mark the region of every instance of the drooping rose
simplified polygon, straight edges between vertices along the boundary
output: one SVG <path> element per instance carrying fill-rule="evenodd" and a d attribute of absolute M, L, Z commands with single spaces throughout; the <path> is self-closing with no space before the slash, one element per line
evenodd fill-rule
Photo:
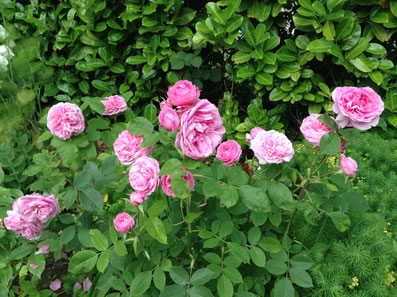
<path fill-rule="evenodd" d="M 208 100 L 204 99 L 198 102 L 194 107 L 187 109 L 182 113 L 181 120 L 181 128 L 177 135 L 175 143 L 176 147 L 181 147 L 183 154 L 193 159 L 203 159 L 209 157 L 222 140 L 223 135 L 226 131 L 222 124 L 223 124 L 218 110 L 215 105 L 211 104 Z"/>
<path fill-rule="evenodd" d="M 141 191 L 148 196 L 155 191 L 159 184 L 159 178 L 158 174 L 160 171 L 159 164 L 157 160 L 149 157 L 144 156 L 139 158 L 133 163 L 129 172 L 129 180 L 132 188 L 136 191 Z"/>
<path fill-rule="evenodd" d="M 303 120 L 302 125 L 301 123 L 300 129 L 306 140 L 315 146 L 320 147 L 320 142 L 322 137 L 332 131 L 337 132 L 335 130 L 331 128 L 322 121 L 321 122 L 318 118 L 322 115 L 320 114 L 311 114 Z"/>
<path fill-rule="evenodd" d="M 149 147 L 145 148 L 141 148 L 140 145 L 143 139 L 143 136 L 136 136 L 124 129 L 119 135 L 117 139 L 115 140 L 114 145 L 115 154 L 119 159 L 121 164 L 126 165 L 132 164 L 135 160 L 142 156 L 148 156 L 154 148 L 154 146 Z"/>
<path fill-rule="evenodd" d="M 172 190 L 171 185 L 171 180 L 172 174 L 168 174 L 170 175 L 165 175 L 161 176 L 161 185 L 162 189 L 166 195 L 172 197 L 176 197 L 176 196 Z M 186 173 L 183 177 L 182 175 L 182 179 L 186 180 L 189 184 L 189 189 L 190 193 L 193 189 L 194 187 L 194 178 L 192 174 L 186 169 L 184 168 L 180 168 L 183 169 Z"/>
<path fill-rule="evenodd" d="M 251 142 L 251 148 L 258 159 L 260 164 L 274 163 L 277 164 L 284 162 L 289 162 L 292 158 L 294 154 L 294 150 L 291 142 L 285 135 L 274 130 L 268 131 L 261 131 L 257 133 L 257 134 Z"/>
<path fill-rule="evenodd" d="M 50 284 L 49 287 L 52 291 L 56 291 L 61 288 L 62 283 L 61 280 L 57 279 L 53 280 Z"/>
<path fill-rule="evenodd" d="M 130 202 L 135 206 L 137 206 L 141 204 L 146 201 L 148 197 L 142 192 L 140 191 L 136 192 L 132 192 L 130 196 Z"/>
<path fill-rule="evenodd" d="M 332 94 L 332 98 L 335 103 L 333 105 L 333 111 L 338 115 L 336 119 L 337 122 L 342 128 L 347 127 L 354 127 L 361 130 L 366 130 L 378 124 L 380 115 L 381 115 L 384 109 L 384 103 L 381 98 L 372 88 L 368 87 L 358 88 L 360 87 L 337 87 Z"/>
<path fill-rule="evenodd" d="M 88 292 L 92 284 L 92 283 L 89 278 L 85 278 L 87 279 L 84 279 L 83 284 L 83 290 L 86 292 Z"/>
<path fill-rule="evenodd" d="M 171 87 L 167 92 L 168 100 L 172 105 L 179 107 L 190 107 L 194 105 L 199 99 L 200 93 L 199 89 L 191 82 L 187 80 L 180 80 Z"/>
<path fill-rule="evenodd" d="M 236 141 L 232 140 L 228 140 L 228 141 L 221 143 L 218 148 L 217 151 L 216 157 L 220 160 L 222 161 L 225 166 L 231 166 L 237 161 L 238 161 L 242 152 L 241 147 Z"/>
<path fill-rule="evenodd" d="M 17 234 L 22 236 L 30 240 L 35 240 L 40 238 L 41 234 L 44 229 L 43 223 L 39 220 L 30 220 L 25 216 L 21 215 L 15 211 L 7 211 L 7 217 L 3 221 L 6 228 L 13 231 Z"/>
<path fill-rule="evenodd" d="M 60 208 L 54 196 L 55 195 L 49 195 L 47 194 L 41 195 L 34 193 L 30 195 L 26 195 L 19 198 L 13 203 L 13 210 L 24 216 L 29 220 L 39 220 L 44 223 L 49 219 L 56 216 Z"/>
<path fill-rule="evenodd" d="M 123 212 L 124 213 L 119 213 L 114 220 L 114 224 L 116 231 L 120 232 L 121 233 L 127 233 L 134 227 L 135 223 L 134 219 L 127 213 Z"/>
<path fill-rule="evenodd" d="M 47 120 L 47 126 L 51 133 L 56 136 L 64 140 L 69 139 L 73 135 L 78 135 L 83 132 L 85 126 L 84 121 L 84 117 L 80 109 L 76 104 L 70 103 L 65 103 L 61 102 L 51 107 L 48 113 Z"/>
<path fill-rule="evenodd" d="M 108 100 L 104 100 L 100 101 L 104 104 L 105 108 L 105 112 L 102 114 L 104 115 L 114 115 L 124 111 L 127 110 L 127 105 L 124 98 L 120 96 L 116 95 L 113 96 L 105 97 Z"/>
<path fill-rule="evenodd" d="M 342 154 L 340 159 L 340 163 L 343 173 L 352 178 L 354 178 L 356 171 L 357 173 L 358 167 L 357 162 L 353 159 L 351 157 L 347 157 L 343 154 Z"/>
<path fill-rule="evenodd" d="M 258 133 L 258 132 L 262 131 L 266 131 L 264 129 L 259 127 L 254 127 L 256 128 L 251 129 L 250 133 L 247 133 L 246 136 L 246 141 L 249 145 L 251 142 L 253 138 L 254 140 L 254 138 Z"/>
<path fill-rule="evenodd" d="M 168 107 L 164 107 L 160 112 L 158 117 L 160 124 L 162 127 L 169 131 L 175 131 L 179 128 L 180 122 L 179 116 L 178 116 L 177 112 L 173 109 Z"/>

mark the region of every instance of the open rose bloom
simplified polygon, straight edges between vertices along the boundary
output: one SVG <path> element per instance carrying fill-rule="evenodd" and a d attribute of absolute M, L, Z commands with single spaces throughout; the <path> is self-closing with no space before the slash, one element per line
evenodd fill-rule
<path fill-rule="evenodd" d="M 302 123 L 300 129 L 306 140 L 315 146 L 320 147 L 320 142 L 322 137 L 332 131 L 337 132 L 328 126 L 322 121 L 318 120 L 318 118 L 322 115 L 320 114 L 311 114 L 311 115 L 305 118 Z"/>
<path fill-rule="evenodd" d="M 338 114 L 336 120 L 340 127 L 354 127 L 361 130 L 367 130 L 378 124 L 380 115 L 381 115 L 384 109 L 384 103 L 380 97 L 372 88 L 368 87 L 359 88 L 357 87 L 338 87 L 333 91 L 332 96 L 334 103 L 332 108 L 335 113 Z"/>
<path fill-rule="evenodd" d="M 220 160 L 222 161 L 225 166 L 232 166 L 235 162 L 239 160 L 240 157 L 242 152 L 241 147 L 236 141 L 232 140 L 227 140 L 229 141 L 224 142 L 218 147 L 216 157 Z"/>
<path fill-rule="evenodd" d="M 43 223 L 39 220 L 31 220 L 15 211 L 7 211 L 7 217 L 3 220 L 4 224 L 8 230 L 12 230 L 17 234 L 22 236 L 29 240 L 36 240 L 40 238 L 41 234 L 44 229 Z"/>
<path fill-rule="evenodd" d="M 125 130 L 120 133 L 118 137 L 114 143 L 114 147 L 115 153 L 119 160 L 121 164 L 126 165 L 132 164 L 135 160 L 142 156 L 148 156 L 154 148 L 154 146 L 149 147 L 145 148 L 141 148 L 140 145 L 143 139 L 143 136 L 137 136 Z"/>
<path fill-rule="evenodd" d="M 171 183 L 171 179 L 172 175 L 171 174 L 169 175 L 163 175 L 161 178 L 161 186 L 164 193 L 168 196 L 172 197 L 176 197 L 176 196 L 172 190 Z M 187 170 L 184 168 L 180 168 L 184 170 L 186 174 L 183 177 L 182 175 L 182 179 L 186 180 L 189 184 L 189 189 L 190 193 L 193 189 L 194 187 L 194 178 L 192 174 Z"/>
<path fill-rule="evenodd" d="M 187 109 L 182 113 L 181 120 L 181 127 L 177 135 L 176 141 L 175 143 L 176 147 L 181 147 L 183 154 L 193 159 L 204 159 L 212 155 L 216 148 L 222 140 L 223 135 L 226 131 L 224 127 L 217 107 L 204 98 L 198 102 L 194 107 Z"/>
<path fill-rule="evenodd" d="M 158 174 L 160 171 L 160 169 L 158 161 L 154 159 L 149 157 L 143 156 L 136 160 L 132 165 L 129 172 L 129 180 L 132 188 L 137 192 L 141 191 L 146 195 L 150 195 L 155 191 L 159 184 L 159 178 Z"/>
<path fill-rule="evenodd" d="M 105 108 L 105 112 L 102 114 L 104 115 L 115 115 L 126 110 L 127 110 L 127 105 L 124 98 L 120 96 L 116 95 L 114 96 L 110 96 L 105 98 L 108 100 L 104 100 L 100 101 L 104 104 Z"/>
<path fill-rule="evenodd" d="M 169 103 L 175 106 L 184 108 L 193 106 L 198 101 L 200 96 L 200 92 L 198 88 L 189 81 L 187 80 L 181 80 L 176 83 L 168 90 L 167 94 Z"/>
<path fill-rule="evenodd" d="M 68 139 L 73 135 L 78 135 L 83 132 L 85 126 L 84 121 L 84 117 L 80 109 L 76 104 L 70 103 L 63 103 L 61 102 L 51 107 L 48 113 L 47 120 L 47 126 L 51 133 L 56 136 L 64 140 Z"/>

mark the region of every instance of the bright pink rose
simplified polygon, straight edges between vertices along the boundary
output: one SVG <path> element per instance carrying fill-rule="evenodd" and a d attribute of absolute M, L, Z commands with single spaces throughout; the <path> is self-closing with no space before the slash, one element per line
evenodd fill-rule
<path fill-rule="evenodd" d="M 211 104 L 208 100 L 204 99 L 199 101 L 194 107 L 187 109 L 182 113 L 181 122 L 181 128 L 177 135 L 175 143 L 176 147 L 181 147 L 183 154 L 193 159 L 203 159 L 209 157 L 222 140 L 222 137 L 226 130 L 222 125 L 223 124 L 218 110 L 215 105 Z"/>
<path fill-rule="evenodd" d="M 52 291 L 56 291 L 61 288 L 62 283 L 61 280 L 57 279 L 53 280 L 50 284 L 49 287 Z"/>
<path fill-rule="evenodd" d="M 315 146 L 320 147 L 320 142 L 322 137 L 332 131 L 337 132 L 328 126 L 322 121 L 318 120 L 318 118 L 322 115 L 320 114 L 311 114 L 303 120 L 300 129 L 306 140 Z"/>
<path fill-rule="evenodd" d="M 105 112 L 102 114 L 104 115 L 114 115 L 124 111 L 127 110 L 127 105 L 124 98 L 120 96 L 116 95 L 114 96 L 104 97 L 108 100 L 104 100 L 100 101 L 104 104 L 105 108 Z"/>
<path fill-rule="evenodd" d="M 165 107 L 170 107 L 171 109 L 172 105 L 173 104 L 170 104 L 168 100 L 163 100 L 165 101 L 161 101 L 160 104 L 160 110 L 161 110 Z"/>
<path fill-rule="evenodd" d="M 37 252 L 34 254 L 49 254 L 48 249 L 49 249 L 49 245 L 45 245 L 41 246 Z"/>
<path fill-rule="evenodd" d="M 218 159 L 222 161 L 225 166 L 231 166 L 237 161 L 238 161 L 242 152 L 241 147 L 236 141 L 232 140 L 229 140 L 219 145 L 216 156 Z"/>
<path fill-rule="evenodd" d="M 86 292 L 88 292 L 92 284 L 92 282 L 88 279 L 90 278 L 86 278 L 85 280 L 84 278 L 83 285 L 83 290 Z"/>
<path fill-rule="evenodd" d="M 44 229 L 44 226 L 42 222 L 38 220 L 30 220 L 26 217 L 21 215 L 15 211 L 7 211 L 8 218 L 7 216 L 3 221 L 6 228 L 13 231 L 17 234 L 22 236 L 30 240 L 35 240 L 40 238 L 41 234 Z"/>
<path fill-rule="evenodd" d="M 124 213 L 119 213 L 114 220 L 114 224 L 116 231 L 120 232 L 121 233 L 127 233 L 134 227 L 135 223 L 134 219 L 127 213 L 123 212 Z"/>
<path fill-rule="evenodd" d="M 200 93 L 199 89 L 189 81 L 185 80 L 180 80 L 171 87 L 167 92 L 168 100 L 172 105 L 179 107 L 190 107 L 194 105 L 199 99 Z"/>
<path fill-rule="evenodd" d="M 140 191 L 136 192 L 132 192 L 130 196 L 130 202 L 135 206 L 137 206 L 141 204 L 146 201 L 148 197 L 142 192 Z"/>
<path fill-rule="evenodd" d="M 34 264 L 30 264 L 30 268 L 35 269 L 39 268 L 38 267 L 38 265 Z"/>
<path fill-rule="evenodd" d="M 40 195 L 36 193 L 31 194 L 23 196 L 17 199 L 13 204 L 13 210 L 24 216 L 29 220 L 38 220 L 44 223 L 51 218 L 56 216 L 60 208 L 54 196 L 55 195 L 47 195 L 49 194 Z"/>
<path fill-rule="evenodd" d="M 132 188 L 136 191 L 142 191 L 145 195 L 149 195 L 155 191 L 159 184 L 159 178 L 158 174 L 160 171 L 159 164 L 157 160 L 149 157 L 144 156 L 139 158 L 133 163 L 129 172 L 129 180 Z"/>
<path fill-rule="evenodd" d="M 135 160 L 142 156 L 148 156 L 154 148 L 154 146 L 149 147 L 145 148 L 141 148 L 140 145 L 143 139 L 143 136 L 136 136 L 124 129 L 119 135 L 117 139 L 115 140 L 114 145 L 115 154 L 119 159 L 121 164 L 126 165 L 132 164 Z"/>
<path fill-rule="evenodd" d="M 168 107 L 164 107 L 160 112 L 158 117 L 160 124 L 162 127 L 169 131 L 175 131 L 179 128 L 180 122 L 179 116 L 178 116 L 177 112 L 173 109 Z"/>
<path fill-rule="evenodd" d="M 368 87 L 359 88 L 357 87 L 338 87 L 333 91 L 332 96 L 335 103 L 333 105 L 333 111 L 338 115 L 336 120 L 342 128 L 347 127 L 354 127 L 361 130 L 366 130 L 378 124 L 380 116 L 384 109 L 384 103 L 381 98 L 372 88 Z"/>
<path fill-rule="evenodd" d="M 173 192 L 171 186 L 171 180 L 172 174 L 168 174 L 170 175 L 163 175 L 161 178 L 161 185 L 162 189 L 167 196 L 176 197 L 176 196 Z M 194 178 L 192 174 L 187 170 L 184 168 L 180 168 L 183 169 L 186 173 L 186 175 L 181 177 L 185 180 L 189 183 L 189 189 L 190 193 L 193 189 L 194 187 Z"/>
<path fill-rule="evenodd" d="M 358 169 L 358 166 L 355 160 L 350 157 L 346 158 L 347 157 L 343 154 L 342 154 L 340 159 L 340 163 L 343 173 L 352 178 L 353 178 Z"/>
<path fill-rule="evenodd" d="M 47 120 L 47 126 L 51 133 L 56 136 L 64 140 L 69 139 L 73 135 L 79 135 L 84 130 L 85 126 L 84 121 L 84 117 L 80 109 L 76 104 L 70 103 L 63 103 L 61 102 L 51 107 L 48 113 Z"/>
<path fill-rule="evenodd" d="M 249 145 L 251 142 L 253 138 L 254 140 L 254 138 L 258 133 L 258 132 L 262 131 L 266 131 L 265 130 L 259 127 L 254 127 L 256 128 L 251 129 L 250 133 L 247 133 L 246 136 L 246 141 Z"/>
<path fill-rule="evenodd" d="M 259 159 L 259 163 L 262 164 L 273 163 L 278 164 L 284 162 L 284 161 L 289 162 L 292 158 L 294 154 L 294 150 L 291 142 L 285 135 L 274 130 L 268 131 L 260 131 L 251 142 L 251 148 L 254 152 L 255 156 Z"/>

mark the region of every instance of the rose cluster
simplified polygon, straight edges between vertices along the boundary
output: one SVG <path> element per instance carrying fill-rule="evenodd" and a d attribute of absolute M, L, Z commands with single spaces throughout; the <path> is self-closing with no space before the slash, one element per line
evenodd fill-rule
<path fill-rule="evenodd" d="M 4 224 L 8 230 L 12 230 L 16 233 L 30 240 L 35 240 L 39 238 L 44 228 L 44 223 L 48 221 L 50 218 L 55 217 L 59 210 L 59 206 L 54 196 L 46 194 L 42 195 L 35 193 L 19 197 L 13 204 L 13 211 L 7 211 L 7 217 L 3 220 Z"/>

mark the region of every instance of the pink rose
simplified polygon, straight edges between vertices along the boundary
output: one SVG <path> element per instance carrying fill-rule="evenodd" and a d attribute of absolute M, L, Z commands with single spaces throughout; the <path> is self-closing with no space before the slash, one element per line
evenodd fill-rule
<path fill-rule="evenodd" d="M 124 212 L 117 215 L 113 222 L 114 222 L 115 230 L 121 233 L 127 233 L 134 227 L 135 223 L 134 219 L 127 213 Z"/>
<path fill-rule="evenodd" d="M 354 127 L 361 130 L 366 130 L 378 124 L 380 116 L 384 109 L 384 103 L 381 98 L 372 88 L 368 87 L 359 88 L 357 87 L 337 87 L 332 94 L 332 98 L 335 102 L 332 107 L 334 112 L 338 115 L 336 120 L 342 128 L 347 127 Z"/>
<path fill-rule="evenodd" d="M 55 195 L 47 195 L 49 194 L 40 195 L 36 193 L 31 194 L 23 196 L 17 199 L 13 204 L 13 210 L 24 216 L 29 220 L 38 220 L 44 223 L 51 218 L 56 216 L 60 208 L 54 196 Z"/>
<path fill-rule="evenodd" d="M 231 166 L 237 161 L 238 161 L 242 152 L 241 147 L 236 141 L 232 140 L 229 140 L 219 145 L 216 156 L 218 159 L 222 161 L 225 166 Z"/>
<path fill-rule="evenodd" d="M 132 164 L 135 160 L 142 156 L 148 156 L 154 148 L 154 146 L 149 147 L 145 148 L 141 148 L 140 145 L 143 139 L 143 136 L 136 136 L 124 129 L 119 135 L 117 139 L 115 140 L 114 145 L 115 154 L 119 159 L 121 164 L 126 165 Z"/>
<path fill-rule="evenodd" d="M 344 151 L 346 147 L 347 142 L 342 136 L 341 138 L 341 148 L 339 152 L 340 153 Z"/>
<path fill-rule="evenodd" d="M 160 110 L 161 110 L 166 107 L 172 107 L 172 103 L 171 105 L 168 100 L 164 100 L 160 102 Z"/>
<path fill-rule="evenodd" d="M 34 254 L 49 254 L 48 249 L 49 249 L 49 245 L 45 245 L 41 246 L 37 252 Z"/>
<path fill-rule="evenodd" d="M 343 173 L 352 178 L 353 178 L 358 169 L 358 166 L 355 160 L 350 157 L 346 158 L 347 157 L 343 154 L 342 154 L 340 159 L 340 163 Z"/>
<path fill-rule="evenodd" d="M 285 135 L 274 130 L 268 131 L 260 131 L 251 142 L 251 148 L 254 152 L 255 156 L 259 159 L 259 163 L 262 164 L 273 163 L 278 164 L 284 162 L 284 161 L 289 162 L 292 158 L 294 154 L 294 150 L 291 142 Z"/>
<path fill-rule="evenodd" d="M 167 196 L 176 197 L 176 196 L 173 192 L 171 186 L 171 179 L 172 175 L 171 174 L 169 175 L 163 175 L 161 178 L 161 185 L 162 189 Z M 194 178 L 192 174 L 187 170 L 184 168 L 180 168 L 183 169 L 186 173 L 186 175 L 182 176 L 182 179 L 186 180 L 189 184 L 189 189 L 190 193 L 193 189 L 194 187 Z"/>
<path fill-rule="evenodd" d="M 144 194 L 144 192 L 139 191 L 137 192 L 132 192 L 130 196 L 130 202 L 135 206 L 137 206 L 141 204 L 146 201 L 148 197 Z"/>
<path fill-rule="evenodd" d="M 254 127 L 256 128 L 251 129 L 250 133 L 247 133 L 246 136 L 246 141 L 249 145 L 251 143 L 252 139 L 254 139 L 257 134 L 261 131 L 265 131 L 265 130 L 259 127 Z"/>
<path fill-rule="evenodd" d="M 30 220 L 26 217 L 21 215 L 15 211 L 7 211 L 7 217 L 3 221 L 6 228 L 13 231 L 17 234 L 22 236 L 30 240 L 35 240 L 40 238 L 41 234 L 44 229 L 44 226 L 42 222 L 38 220 Z"/>
<path fill-rule="evenodd" d="M 169 131 L 175 131 L 179 128 L 180 122 L 179 116 L 178 116 L 177 112 L 173 109 L 168 107 L 164 107 L 160 112 L 158 117 L 160 124 L 162 127 Z"/>
<path fill-rule="evenodd" d="M 137 159 L 132 165 L 129 172 L 129 180 L 132 188 L 136 191 L 142 191 L 145 195 L 149 195 L 155 191 L 159 184 L 159 178 L 158 174 L 160 170 L 158 161 L 154 159 L 149 157 L 144 156 Z"/>
<path fill-rule="evenodd" d="M 56 136 L 64 140 L 69 139 L 73 135 L 79 135 L 84 130 L 85 126 L 84 121 L 84 117 L 80 109 L 76 104 L 70 103 L 63 103 L 61 102 L 51 107 L 48 113 L 47 120 L 47 126 L 51 133 Z"/>
<path fill-rule="evenodd" d="M 168 100 L 172 105 L 179 107 L 188 107 L 192 106 L 199 100 L 200 92 L 198 88 L 189 81 L 185 80 L 180 80 L 171 87 L 167 92 Z"/>
<path fill-rule="evenodd" d="M 30 268 L 35 269 L 39 268 L 38 267 L 38 265 L 34 264 L 30 264 Z"/>
<path fill-rule="evenodd" d="M 311 114 L 303 120 L 300 129 L 306 140 L 315 146 L 320 147 L 320 142 L 322 137 L 332 131 L 336 133 L 336 131 L 325 124 L 326 123 L 317 119 L 322 115 L 320 114 Z"/>
<path fill-rule="evenodd" d="M 223 124 L 218 110 L 215 105 L 211 104 L 208 100 L 204 99 L 199 101 L 194 107 L 187 109 L 182 113 L 181 122 L 181 128 L 177 135 L 175 143 L 176 147 L 181 147 L 183 154 L 193 159 L 203 159 L 209 157 L 222 140 L 222 137 L 226 130 L 222 125 Z"/>
<path fill-rule="evenodd" d="M 124 98 L 120 96 L 116 95 L 114 96 L 104 97 L 108 100 L 104 100 L 100 101 L 104 104 L 105 108 L 105 112 L 102 114 L 104 115 L 114 115 L 124 111 L 127 110 L 127 105 Z"/>
<path fill-rule="evenodd" d="M 49 287 L 52 291 L 56 291 L 61 288 L 62 283 L 61 280 L 57 279 L 53 280 L 50 284 Z"/>
<path fill-rule="evenodd" d="M 87 277 L 85 280 L 84 278 L 83 285 L 83 290 L 86 292 L 88 292 L 92 284 L 92 283 Z"/>

